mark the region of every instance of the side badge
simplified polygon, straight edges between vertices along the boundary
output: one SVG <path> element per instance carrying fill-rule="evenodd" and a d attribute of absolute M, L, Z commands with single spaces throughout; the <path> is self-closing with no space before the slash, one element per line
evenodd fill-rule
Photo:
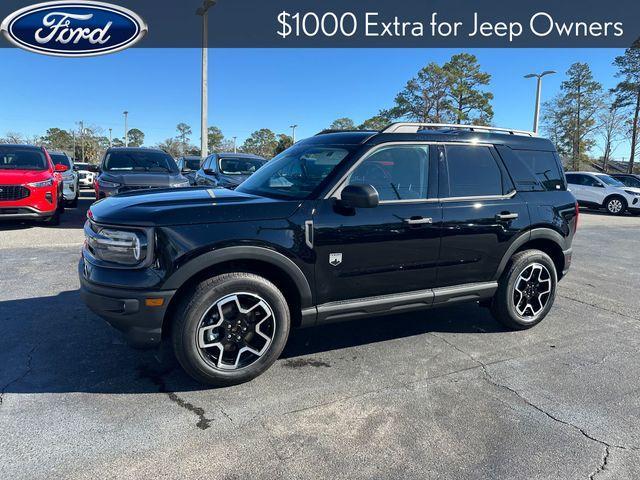
<path fill-rule="evenodd" d="M 331 253 L 329 257 L 329 264 L 335 267 L 341 264 L 342 262 L 342 253 Z"/>

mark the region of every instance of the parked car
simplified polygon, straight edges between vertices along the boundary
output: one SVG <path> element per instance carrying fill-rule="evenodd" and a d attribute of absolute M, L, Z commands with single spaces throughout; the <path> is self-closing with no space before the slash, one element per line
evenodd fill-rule
<path fill-rule="evenodd" d="M 64 211 L 62 178 L 61 174 L 67 171 L 68 167 L 62 164 L 55 165 L 45 148 L 27 145 L 0 145 L 0 220 L 24 220 L 33 219 L 41 221 L 49 225 L 58 225 L 60 214 Z"/>
<path fill-rule="evenodd" d="M 177 161 L 178 168 L 182 174 L 184 176 L 188 179 L 191 185 L 196 185 L 196 180 L 195 180 L 197 171 L 200 169 L 201 163 L 201 157 L 197 156 L 188 156 L 184 157 L 180 157 Z"/>
<path fill-rule="evenodd" d="M 74 169 L 74 164 L 70 157 L 66 153 L 51 151 L 49 153 L 54 164 L 55 165 L 64 165 L 68 169 L 63 173 L 61 174 L 63 181 L 63 197 L 66 205 L 68 205 L 72 208 L 76 208 L 78 203 L 79 193 L 79 178 L 77 173 Z"/>
<path fill-rule="evenodd" d="M 195 176 L 195 181 L 196 185 L 202 185 L 234 189 L 254 173 L 268 161 L 263 158 L 255 155 L 236 153 L 217 153 L 209 156 L 205 159 Z"/>
<path fill-rule="evenodd" d="M 571 266 L 572 242 L 578 223 L 578 203 L 567 189 L 561 165 L 552 143 L 531 133 L 485 127 L 414 124 L 395 124 L 380 132 L 365 131 L 322 134 L 300 141 L 268 163 L 235 189 L 196 188 L 139 195 L 123 195 L 92 205 L 85 228 L 86 240 L 79 266 L 82 295 L 88 306 L 120 331 L 136 346 L 152 346 L 169 339 L 182 366 L 194 378 L 207 384 L 228 385 L 250 380 L 265 371 L 280 356 L 291 328 L 468 302 L 481 302 L 503 325 L 516 330 L 530 328 L 542 321 L 553 306 L 557 283 Z"/>
<path fill-rule="evenodd" d="M 189 181 L 181 175 L 173 158 L 166 153 L 160 150 L 144 148 L 109 148 L 106 152 L 101 164 L 100 172 L 94 181 L 96 200 L 110 196 L 126 192 L 162 188 L 176 188 L 189 186 Z"/>
<path fill-rule="evenodd" d="M 636 174 L 610 174 L 611 177 L 621 182 L 627 187 L 638 188 L 640 189 L 640 175 Z"/>
<path fill-rule="evenodd" d="M 97 172 L 97 166 L 88 163 L 74 162 L 74 168 L 78 174 L 79 186 L 87 188 L 93 188 L 95 179 Z"/>
<path fill-rule="evenodd" d="M 569 187 L 581 206 L 598 209 L 603 208 L 609 213 L 613 215 L 621 215 L 628 211 L 633 214 L 640 214 L 640 188 L 627 187 L 619 181 L 606 174 L 589 172 L 568 172 L 566 176 Z"/>

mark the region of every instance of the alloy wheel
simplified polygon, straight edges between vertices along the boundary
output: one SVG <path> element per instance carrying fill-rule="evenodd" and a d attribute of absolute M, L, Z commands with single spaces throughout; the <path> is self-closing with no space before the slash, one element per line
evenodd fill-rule
<path fill-rule="evenodd" d="M 622 202 L 618 199 L 613 199 L 608 202 L 607 207 L 610 213 L 614 213 L 615 214 L 620 212 L 623 208 L 623 206 Z"/>
<path fill-rule="evenodd" d="M 253 364 L 266 353 L 273 341 L 276 329 L 275 317 L 271 306 L 261 297 L 253 293 L 240 292 L 227 295 L 213 303 L 201 318 L 196 334 L 196 339 L 200 355 L 211 367 L 222 370 L 236 370 L 248 367 Z"/>
<path fill-rule="evenodd" d="M 552 277 L 547 267 L 539 263 L 532 263 L 523 270 L 518 277 L 514 285 L 513 300 L 516 312 L 521 317 L 526 320 L 533 321 L 545 308 L 551 296 L 552 288 Z"/>

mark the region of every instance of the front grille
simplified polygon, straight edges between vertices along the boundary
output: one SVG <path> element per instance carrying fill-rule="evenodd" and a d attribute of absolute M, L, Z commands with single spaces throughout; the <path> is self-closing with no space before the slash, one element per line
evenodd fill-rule
<path fill-rule="evenodd" d="M 9 186 L 0 185 L 0 201 L 12 201 L 21 200 L 29 197 L 30 193 L 29 189 L 23 186 L 17 186 L 13 185 Z"/>

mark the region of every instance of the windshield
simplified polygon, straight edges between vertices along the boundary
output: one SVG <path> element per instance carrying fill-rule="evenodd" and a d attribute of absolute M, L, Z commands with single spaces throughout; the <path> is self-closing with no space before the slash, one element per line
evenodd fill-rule
<path fill-rule="evenodd" d="M 200 161 L 199 157 L 194 159 L 185 159 L 184 161 L 184 165 L 186 169 L 191 170 L 199 170 L 200 166 Z"/>
<path fill-rule="evenodd" d="M 269 162 L 254 175 L 240 185 L 238 191 L 264 196 L 288 199 L 304 199 L 308 197 L 314 192 L 336 167 L 351 152 L 344 147 L 335 147 L 320 145 L 306 145 L 302 144 L 288 149 Z"/>
<path fill-rule="evenodd" d="M 266 163 L 264 160 L 247 158 L 224 157 L 219 159 L 220 172 L 227 175 L 251 175 L 263 165 Z"/>
<path fill-rule="evenodd" d="M 607 175 L 597 175 L 597 178 L 606 184 L 611 186 L 622 187 L 625 185 L 621 182 Z"/>
<path fill-rule="evenodd" d="M 104 171 L 116 171 L 169 172 L 177 172 L 177 167 L 172 157 L 165 153 L 153 151 L 114 151 L 108 153 L 104 161 Z"/>
<path fill-rule="evenodd" d="M 71 168 L 71 164 L 69 159 L 66 155 L 60 154 L 50 154 L 50 156 L 55 166 L 56 165 L 63 165 L 69 168 Z"/>
<path fill-rule="evenodd" d="M 13 169 L 14 170 L 47 170 L 47 161 L 42 151 L 38 149 L 30 148 L 0 147 L 0 169 L 5 170 Z"/>

